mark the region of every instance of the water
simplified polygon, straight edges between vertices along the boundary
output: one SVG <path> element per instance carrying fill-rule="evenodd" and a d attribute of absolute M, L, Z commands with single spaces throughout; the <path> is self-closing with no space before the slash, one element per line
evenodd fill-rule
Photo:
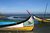
<path fill-rule="evenodd" d="M 29 17 L 29 14 L 13 14 L 15 15 L 11 14 L 6 15 L 4 16 L 18 16 L 25 17 Z M 15 23 L 17 22 L 0 22 L 0 25 L 10 24 Z M 43 17 L 45 15 L 41 14 L 35 14 L 36 16 Z M 25 18 L 19 18 L 15 19 L 17 20 L 21 19 L 19 20 L 25 20 L 27 18 L 23 19 Z M 40 23 L 36 20 L 35 19 L 35 24 L 39 24 Z M 50 14 L 47 14 L 46 17 L 50 17 Z M 34 17 L 34 14 L 33 15 Z M 12 18 L 11 17 L 11 19 L 12 19 Z"/>

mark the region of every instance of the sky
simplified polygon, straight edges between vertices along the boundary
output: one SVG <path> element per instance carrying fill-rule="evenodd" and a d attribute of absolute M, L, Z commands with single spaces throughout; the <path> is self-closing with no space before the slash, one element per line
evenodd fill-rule
<path fill-rule="evenodd" d="M 31 13 L 36 14 L 43 14 L 45 11 L 46 3 L 48 3 L 47 11 L 46 12 L 47 14 L 50 13 L 50 0 L 0 0 L 0 15 L 1 13 L 4 14 L 27 14 L 26 10 L 27 10 Z"/>

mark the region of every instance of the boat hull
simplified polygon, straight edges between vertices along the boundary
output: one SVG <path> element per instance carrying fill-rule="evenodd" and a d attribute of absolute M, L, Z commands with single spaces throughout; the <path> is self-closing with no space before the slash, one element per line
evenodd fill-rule
<path fill-rule="evenodd" d="M 40 22 L 50 22 L 50 19 L 41 19 L 37 17 L 34 16 L 35 19 Z"/>
<path fill-rule="evenodd" d="M 21 31 L 19 30 L 24 31 L 31 31 L 34 27 L 34 21 L 32 17 L 32 15 L 28 20 L 22 23 L 10 26 L 8 26 L 0 28 L 0 30 L 18 30 Z"/>
<path fill-rule="evenodd" d="M 5 28 L 0 30 L 8 30 L 15 31 L 13 30 L 24 31 L 33 31 L 31 30 L 35 27 L 33 26 L 24 26 L 24 27 L 12 28 Z"/>

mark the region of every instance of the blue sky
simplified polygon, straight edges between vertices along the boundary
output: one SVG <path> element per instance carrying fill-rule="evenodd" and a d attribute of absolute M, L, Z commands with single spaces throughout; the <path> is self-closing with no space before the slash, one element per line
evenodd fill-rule
<path fill-rule="evenodd" d="M 0 0 L 0 13 L 7 14 L 24 14 L 22 13 L 26 14 L 27 13 L 26 10 L 30 10 L 28 11 L 35 14 L 39 13 L 37 14 L 41 13 L 44 13 L 45 11 L 44 12 L 46 5 L 47 1 L 48 3 L 47 13 L 50 13 L 50 0 Z"/>

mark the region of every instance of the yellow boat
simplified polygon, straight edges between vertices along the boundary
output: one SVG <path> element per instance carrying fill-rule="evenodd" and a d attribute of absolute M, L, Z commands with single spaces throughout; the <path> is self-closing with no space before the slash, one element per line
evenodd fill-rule
<path fill-rule="evenodd" d="M 50 22 L 50 19 L 45 18 L 45 16 L 47 9 L 48 3 L 46 3 L 46 6 L 44 14 L 44 18 L 41 18 L 37 16 L 33 16 L 34 18 L 35 19 L 39 21 L 40 22 Z"/>
<path fill-rule="evenodd" d="M 50 19 L 41 18 L 34 16 L 33 15 L 34 19 L 35 19 L 39 21 L 40 22 L 50 22 Z"/>

